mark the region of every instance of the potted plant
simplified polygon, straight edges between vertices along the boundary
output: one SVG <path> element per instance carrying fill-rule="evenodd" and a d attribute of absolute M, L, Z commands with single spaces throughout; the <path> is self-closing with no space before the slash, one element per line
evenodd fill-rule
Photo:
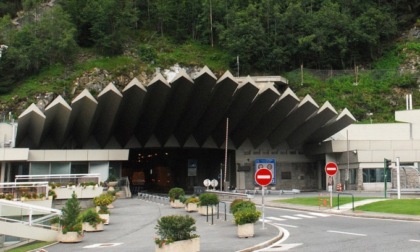
<path fill-rule="evenodd" d="M 188 198 L 187 198 L 184 203 L 185 204 L 185 208 L 187 212 L 194 212 L 198 211 L 198 207 L 199 199 L 197 197 L 193 196 Z"/>
<path fill-rule="evenodd" d="M 204 193 L 199 195 L 199 205 L 198 210 L 199 214 L 204 215 L 211 215 L 216 213 L 216 205 L 218 205 L 219 201 L 218 197 L 216 194 L 210 193 Z"/>
<path fill-rule="evenodd" d="M 100 216 L 100 218 L 105 219 L 105 223 L 103 224 L 109 224 L 110 218 L 110 213 L 107 206 L 111 204 L 113 202 L 113 198 L 111 194 L 105 193 L 106 194 L 101 194 L 101 195 L 94 198 L 93 201 L 94 205 L 97 207 L 97 211 Z"/>
<path fill-rule="evenodd" d="M 107 180 L 108 187 L 108 191 L 114 191 L 115 189 L 114 187 L 118 184 L 117 179 L 117 178 L 114 174 L 110 173 Z"/>
<path fill-rule="evenodd" d="M 159 219 L 157 224 L 155 228 L 157 231 L 158 238 L 155 238 L 156 247 L 155 252 L 162 252 L 195 251 L 200 251 L 200 244 L 199 235 L 192 233 L 196 231 L 195 223 L 195 219 L 187 215 L 184 216 L 180 215 L 172 215 L 168 216 L 164 216 Z"/>
<path fill-rule="evenodd" d="M 255 208 L 249 207 L 245 207 L 235 212 L 234 217 L 235 224 L 238 226 L 237 230 L 237 234 L 240 238 L 244 237 L 248 238 L 249 237 L 253 237 L 254 235 L 254 223 L 258 221 L 261 215 L 261 212 L 256 210 Z"/>
<path fill-rule="evenodd" d="M 77 196 L 73 191 L 72 197 L 66 201 L 65 205 L 62 209 L 62 214 L 60 218 L 61 230 L 59 233 L 57 240 L 64 243 L 71 243 L 78 242 L 82 241 L 83 237 L 82 223 L 79 217 L 81 212 L 81 208 L 79 200 L 78 201 Z"/>
<path fill-rule="evenodd" d="M 180 197 L 181 197 L 185 196 L 185 192 L 184 189 L 176 187 L 170 189 L 168 194 L 169 194 L 170 201 L 171 207 L 176 208 L 182 208 L 186 206 L 180 201 Z"/>
<path fill-rule="evenodd" d="M 92 232 L 103 231 L 104 229 L 104 224 L 105 220 L 99 217 L 101 216 L 92 208 L 90 208 L 82 212 L 80 217 L 82 221 L 82 227 L 84 231 L 88 232 Z"/>
<path fill-rule="evenodd" d="M 254 210 L 256 210 L 256 207 L 254 202 L 248 200 L 240 199 L 236 199 L 231 203 L 230 207 L 230 211 L 233 215 L 234 214 L 239 211 L 245 208 L 250 208 Z"/>

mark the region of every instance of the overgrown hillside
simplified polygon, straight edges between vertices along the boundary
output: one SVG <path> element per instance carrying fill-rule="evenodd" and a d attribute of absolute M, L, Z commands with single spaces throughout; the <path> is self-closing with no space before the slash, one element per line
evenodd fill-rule
<path fill-rule="evenodd" d="M 420 3 L 407 0 L 399 1 L 352 1 L 318 0 L 278 1 L 266 0 L 250 1 L 200 0 L 196 1 L 126 0 L 90 0 L 86 1 L 66 0 L 31 0 L 25 1 L 5 0 L 0 5 L 0 44 L 7 45 L 0 59 L 0 111 L 4 115 L 11 111 L 18 116 L 32 101 L 44 108 L 56 95 L 61 95 L 69 102 L 86 86 L 94 94 L 111 81 L 121 90 L 135 76 L 146 84 L 157 68 L 164 69 L 177 63 L 189 67 L 206 65 L 219 76 L 229 69 L 235 75 L 239 68 L 240 75 L 283 75 L 289 78 L 292 89 L 300 96 L 311 94 L 320 105 L 328 99 L 336 109 L 348 108 L 361 122 L 380 122 L 393 121 L 393 111 L 405 107 L 405 94 L 412 92 L 415 106 L 420 96 L 417 83 L 419 66 L 419 33 L 416 26 L 403 36 L 402 31 L 412 28 L 418 17 Z"/>

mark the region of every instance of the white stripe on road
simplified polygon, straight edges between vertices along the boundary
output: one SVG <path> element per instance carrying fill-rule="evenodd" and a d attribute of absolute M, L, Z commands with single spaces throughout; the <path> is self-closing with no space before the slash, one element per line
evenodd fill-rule
<path fill-rule="evenodd" d="M 298 228 L 298 226 L 285 224 L 279 223 L 272 223 L 272 225 L 279 226 L 283 226 L 287 227 Z"/>
<path fill-rule="evenodd" d="M 420 240 L 415 240 L 412 239 L 408 241 L 415 242 L 419 242 L 420 244 Z"/>
<path fill-rule="evenodd" d="M 329 217 L 330 215 L 322 213 L 309 212 L 308 214 L 320 217 Z"/>
<path fill-rule="evenodd" d="M 354 233 L 346 232 L 337 231 L 331 230 L 326 231 L 332 233 L 345 234 L 349 235 L 362 236 L 368 236 L 365 234 Z"/>
<path fill-rule="evenodd" d="M 284 216 L 279 216 L 287 219 L 298 220 L 303 219 L 301 218 L 300 218 L 292 216 L 286 215 L 282 215 Z"/>
<path fill-rule="evenodd" d="M 278 221 L 282 221 L 286 220 L 281 218 L 275 217 L 269 216 L 271 217 L 267 217 L 267 219 L 269 219 Z"/>
<path fill-rule="evenodd" d="M 317 217 L 302 214 L 296 214 L 294 215 L 300 217 L 305 218 L 315 218 Z"/>
<path fill-rule="evenodd" d="M 267 218 L 265 218 L 264 222 L 262 218 L 260 218 L 259 221 L 262 222 L 268 223 L 273 222 L 271 220 L 267 220 Z"/>

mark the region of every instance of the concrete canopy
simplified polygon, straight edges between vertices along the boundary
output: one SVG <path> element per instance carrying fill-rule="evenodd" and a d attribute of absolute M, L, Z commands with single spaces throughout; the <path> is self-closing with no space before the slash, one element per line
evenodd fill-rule
<path fill-rule="evenodd" d="M 267 141 L 273 148 L 286 143 L 292 148 L 301 148 L 306 144 L 317 143 L 326 139 L 340 130 L 356 121 L 346 108 L 339 115 L 329 102 L 325 102 L 321 109 L 309 95 L 300 100 L 287 85 L 287 80 L 281 77 L 272 76 L 264 77 L 235 77 L 228 71 L 219 79 L 205 66 L 193 80 L 185 71 L 181 71 L 169 83 L 159 72 L 147 85 L 140 83 L 135 77 L 121 92 L 111 83 L 95 99 L 86 89 L 81 93 L 68 105 L 60 95 L 42 112 L 33 104 L 19 116 L 16 140 L 16 147 L 61 149 L 104 148 L 111 146 L 122 148 L 167 147 L 208 147 L 221 148 L 226 140 L 226 119 L 229 118 L 228 139 L 236 149 L 246 142 L 256 148 Z M 278 91 L 281 85 L 284 92 Z"/>

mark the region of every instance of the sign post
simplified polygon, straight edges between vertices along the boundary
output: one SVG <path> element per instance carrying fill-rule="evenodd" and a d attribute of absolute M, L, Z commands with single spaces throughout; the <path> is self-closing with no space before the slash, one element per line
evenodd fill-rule
<path fill-rule="evenodd" d="M 255 179 L 256 183 L 262 187 L 262 209 L 263 223 L 263 227 L 261 228 L 265 229 L 265 213 L 264 196 L 265 186 L 269 185 L 272 181 L 272 178 L 273 176 L 270 170 L 265 168 L 261 168 L 263 169 L 258 169 L 255 174 Z"/>
<path fill-rule="evenodd" d="M 337 173 L 338 169 L 338 168 L 337 164 L 333 162 L 330 162 L 325 165 L 325 171 L 328 176 L 328 188 L 330 192 L 330 208 L 332 208 L 332 197 L 333 179 L 332 175 L 333 176 Z"/>

